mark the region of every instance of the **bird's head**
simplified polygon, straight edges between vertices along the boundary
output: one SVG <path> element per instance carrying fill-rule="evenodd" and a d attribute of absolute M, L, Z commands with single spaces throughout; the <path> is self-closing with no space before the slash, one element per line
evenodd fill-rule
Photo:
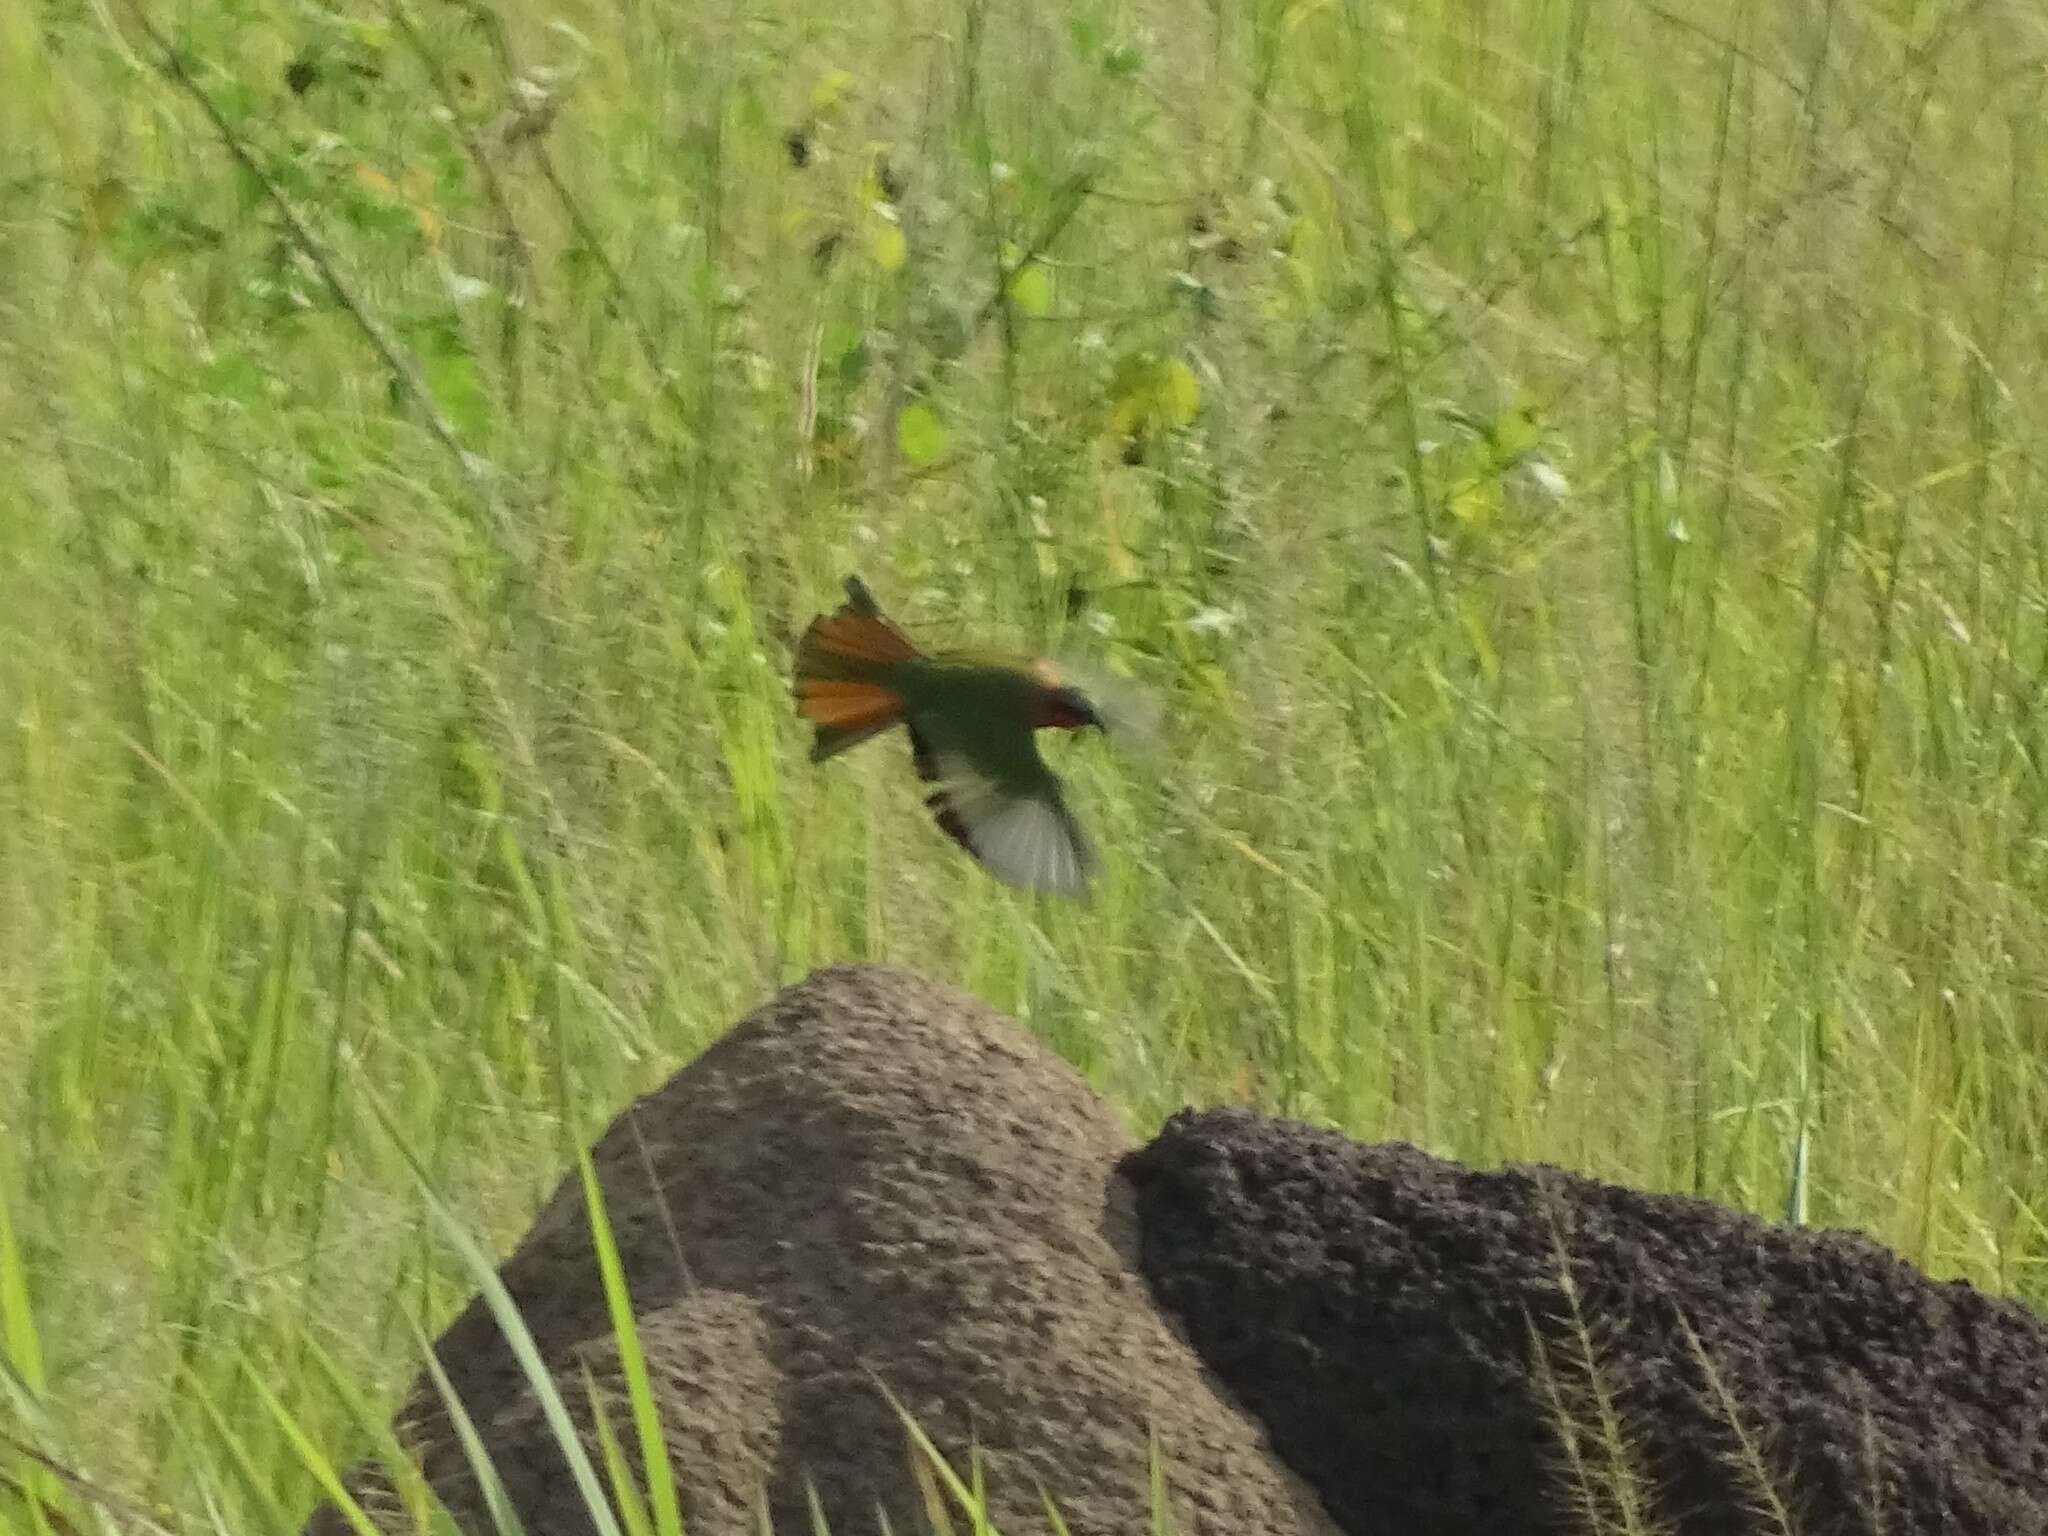
<path fill-rule="evenodd" d="M 1040 694 L 1038 715 L 1034 723 L 1035 727 L 1072 730 L 1090 726 L 1102 731 L 1106 727 L 1094 703 L 1086 692 L 1071 685 L 1055 685 L 1047 688 Z"/>

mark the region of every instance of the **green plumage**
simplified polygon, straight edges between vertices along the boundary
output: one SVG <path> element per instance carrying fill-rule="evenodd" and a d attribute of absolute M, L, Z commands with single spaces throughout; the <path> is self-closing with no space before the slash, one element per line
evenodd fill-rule
<path fill-rule="evenodd" d="M 930 752 L 940 758 L 957 755 L 980 774 L 1012 794 L 1043 794 L 1058 782 L 1036 746 L 1033 717 L 1042 686 L 1025 665 L 944 657 L 892 664 L 885 673 L 885 685 L 904 699 L 905 711 Z"/>

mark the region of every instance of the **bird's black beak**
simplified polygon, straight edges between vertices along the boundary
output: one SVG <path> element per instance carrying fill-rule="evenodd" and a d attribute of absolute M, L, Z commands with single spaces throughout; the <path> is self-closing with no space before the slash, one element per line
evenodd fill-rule
<path fill-rule="evenodd" d="M 1090 726 L 1106 733 L 1106 726 L 1094 704 L 1084 693 L 1074 688 L 1062 688 L 1055 691 L 1054 700 L 1059 709 L 1077 723 L 1075 727 Z"/>

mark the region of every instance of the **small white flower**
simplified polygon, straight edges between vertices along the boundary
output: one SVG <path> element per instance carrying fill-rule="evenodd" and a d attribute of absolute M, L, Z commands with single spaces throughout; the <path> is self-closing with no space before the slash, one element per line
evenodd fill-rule
<path fill-rule="evenodd" d="M 1214 634 L 1220 637 L 1226 636 L 1239 625 L 1241 619 L 1234 612 L 1218 607 L 1211 606 L 1203 608 L 1186 620 L 1186 626 L 1190 632 L 1200 635 Z"/>
<path fill-rule="evenodd" d="M 592 44 L 584 34 L 564 20 L 556 19 L 550 23 L 550 28 L 568 38 L 582 53 L 589 54 L 592 50 Z"/>
<path fill-rule="evenodd" d="M 452 302 L 459 306 L 466 305 L 482 298 L 490 292 L 490 283 L 462 272 L 443 262 L 441 269 L 441 274 L 445 288 Z"/>
<path fill-rule="evenodd" d="M 1570 485 L 1568 479 L 1546 459 L 1539 456 L 1530 458 L 1527 466 L 1529 475 L 1543 493 L 1555 501 L 1562 501 L 1570 495 Z"/>

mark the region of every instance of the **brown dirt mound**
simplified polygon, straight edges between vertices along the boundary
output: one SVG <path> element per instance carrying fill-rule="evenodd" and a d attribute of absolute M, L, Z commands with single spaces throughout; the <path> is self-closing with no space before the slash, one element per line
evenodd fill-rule
<path fill-rule="evenodd" d="M 1576 1442 L 1589 1476 L 1575 1482 L 1557 1424 L 1597 1420 L 1596 1382 L 1619 1414 L 1647 1510 L 1681 1536 L 1797 1531 L 1802 1536 L 2004 1536 L 2048 1531 L 2048 1327 L 2018 1305 L 1926 1277 L 1862 1236 L 1776 1228 L 1705 1202 L 1637 1193 L 1542 1167 L 1475 1173 L 1401 1145 L 1361 1146 L 1336 1135 L 1227 1109 L 1179 1115 L 1123 1168 L 1137 1187 L 1145 1274 L 1215 1371 L 1265 1423 L 1278 1452 L 1317 1487 L 1330 1514 L 1353 1536 L 1456 1536 L 1622 1529 L 1610 1455 L 1594 1434 Z M 1592 1346 L 1573 1326 L 1561 1251 Z M 1533 1362 L 1547 1360 L 1554 1392 Z"/>
<path fill-rule="evenodd" d="M 777 1531 L 809 1531 L 803 1477 L 811 1478 L 836 1536 L 876 1531 L 878 1509 L 903 1536 L 925 1528 L 900 1425 L 873 1382 L 879 1377 L 964 1472 L 971 1441 L 987 1453 L 995 1518 L 1011 1536 L 1049 1529 L 1034 1480 L 1042 1481 L 1076 1535 L 1149 1530 L 1147 1424 L 1159 1433 L 1180 1531 L 1218 1536 L 1331 1532 L 1314 1499 L 1268 1452 L 1255 1425 L 1224 1399 L 1137 1278 L 1129 1189 L 1112 1172 L 1129 1145 L 1112 1114 L 1076 1074 L 981 1004 L 897 970 L 825 970 L 772 1001 L 659 1091 L 621 1115 L 594 1149 L 693 1536 L 757 1533 L 759 1489 Z M 443 1334 L 436 1352 L 475 1420 L 529 1532 L 558 1536 L 591 1530 L 564 1463 L 491 1316 L 479 1300 Z M 583 1404 L 582 1367 L 616 1393 L 621 1380 L 577 1178 L 572 1173 L 501 1273 L 569 1403 Z M 399 1423 L 433 1485 L 467 1531 L 491 1526 L 430 1382 L 423 1377 Z M 363 1471 L 355 1484 L 396 1530 L 389 1484 Z M 323 1507 L 308 1536 L 340 1536 L 342 1520 Z M 612 1416 L 632 1456 L 632 1428 L 622 1405 Z"/>

